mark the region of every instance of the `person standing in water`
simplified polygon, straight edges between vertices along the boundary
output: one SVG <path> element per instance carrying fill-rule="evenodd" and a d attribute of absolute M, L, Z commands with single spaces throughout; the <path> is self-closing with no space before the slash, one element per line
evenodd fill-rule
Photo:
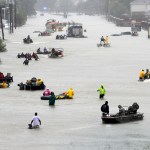
<path fill-rule="evenodd" d="M 35 117 L 34 115 L 31 121 L 31 124 L 27 124 L 29 125 L 29 129 L 36 128 L 40 126 L 41 125 L 41 121 L 39 116 L 38 115 L 36 111 L 35 113 Z"/>
<path fill-rule="evenodd" d="M 100 93 L 99 98 L 102 99 L 103 99 L 106 93 L 106 91 L 103 85 L 101 85 L 100 89 L 99 87 L 97 91 L 101 92 Z"/>

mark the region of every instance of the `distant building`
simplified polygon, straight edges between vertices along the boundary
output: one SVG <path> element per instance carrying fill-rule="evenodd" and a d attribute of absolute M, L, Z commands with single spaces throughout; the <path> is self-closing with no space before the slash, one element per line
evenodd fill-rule
<path fill-rule="evenodd" d="M 146 16 L 147 18 L 147 14 L 150 14 L 148 13 L 150 10 L 150 0 L 134 0 L 134 1 L 130 3 L 131 11 L 131 15 L 132 19 L 144 20 Z"/>

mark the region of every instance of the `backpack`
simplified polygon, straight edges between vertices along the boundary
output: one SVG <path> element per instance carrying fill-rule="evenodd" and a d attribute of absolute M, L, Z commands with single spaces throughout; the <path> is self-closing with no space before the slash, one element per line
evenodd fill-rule
<path fill-rule="evenodd" d="M 106 105 L 104 103 L 101 107 L 101 111 L 104 112 L 106 111 Z"/>

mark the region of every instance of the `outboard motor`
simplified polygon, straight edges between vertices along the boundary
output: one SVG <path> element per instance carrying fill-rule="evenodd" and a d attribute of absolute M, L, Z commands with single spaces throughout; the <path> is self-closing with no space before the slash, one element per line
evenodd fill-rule
<path fill-rule="evenodd" d="M 133 109 L 133 113 L 136 114 L 138 109 L 139 109 L 139 106 L 136 102 L 132 104 Z"/>
<path fill-rule="evenodd" d="M 136 102 L 131 105 L 133 106 L 129 106 L 128 111 L 129 114 L 136 114 L 138 109 L 139 109 L 139 106 Z"/>

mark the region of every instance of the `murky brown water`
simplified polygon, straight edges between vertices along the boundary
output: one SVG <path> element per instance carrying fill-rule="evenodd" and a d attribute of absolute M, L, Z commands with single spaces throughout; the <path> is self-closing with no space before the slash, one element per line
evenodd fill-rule
<path fill-rule="evenodd" d="M 81 22 L 87 30 L 86 34 L 89 38 L 81 39 L 69 39 L 60 41 L 55 40 L 56 33 L 49 37 L 39 37 L 32 31 L 42 31 L 46 28 L 44 25 L 47 19 L 53 18 L 62 21 L 63 17 L 49 14 L 42 17 L 38 15 L 37 17 L 29 18 L 26 25 L 17 29 L 14 34 L 10 35 L 5 30 L 6 34 L 8 52 L 0 54 L 3 63 L 0 67 L 0 71 L 5 73 L 10 72 L 14 76 L 14 80 L 9 89 L 0 89 L 0 116 L 1 120 L 0 127 L 0 150 L 36 150 L 50 150 L 101 150 L 114 150 L 118 149 L 125 150 L 150 150 L 150 139 L 149 126 L 150 122 L 149 115 L 150 102 L 149 101 L 150 93 L 149 91 L 150 83 L 138 82 L 138 75 L 140 70 L 149 68 L 150 64 L 149 58 L 150 54 L 149 43 L 150 42 L 147 38 L 147 33 L 143 30 L 138 37 L 125 36 L 117 37 L 110 37 L 111 48 L 97 48 L 97 44 L 101 35 L 110 35 L 114 33 L 119 33 L 125 31 L 130 31 L 130 28 L 121 28 L 107 22 L 102 18 L 98 16 L 80 16 L 72 15 L 67 19 L 72 21 Z M 117 105 L 130 106 L 133 102 L 137 102 L 140 106 L 140 112 L 144 112 L 144 121 L 133 122 L 124 124 L 110 125 L 102 124 L 101 117 L 100 107 L 104 102 L 98 98 L 97 88 L 103 83 L 107 91 L 105 100 L 109 100 L 110 112 L 114 113 L 118 111 Z M 17 84 L 34 76 L 43 79 L 47 87 L 54 91 L 57 94 L 65 91 L 72 87 L 75 92 L 74 100 L 56 101 L 56 107 L 49 107 L 47 101 L 41 101 L 40 98 L 42 91 L 37 91 L 33 92 L 27 91 L 19 91 Z M 60 59 L 50 59 L 43 56 L 39 56 L 41 60 L 37 62 L 32 60 L 28 66 L 23 66 L 23 59 L 16 59 L 17 53 L 24 52 L 34 52 L 38 47 L 60 47 L 64 48 L 64 58 Z M 26 125 L 30 122 L 34 112 L 38 112 L 42 122 L 41 128 L 37 130 L 28 130 Z M 24 45 L 21 40 L 29 34 L 33 38 L 34 43 L 30 45 Z"/>

